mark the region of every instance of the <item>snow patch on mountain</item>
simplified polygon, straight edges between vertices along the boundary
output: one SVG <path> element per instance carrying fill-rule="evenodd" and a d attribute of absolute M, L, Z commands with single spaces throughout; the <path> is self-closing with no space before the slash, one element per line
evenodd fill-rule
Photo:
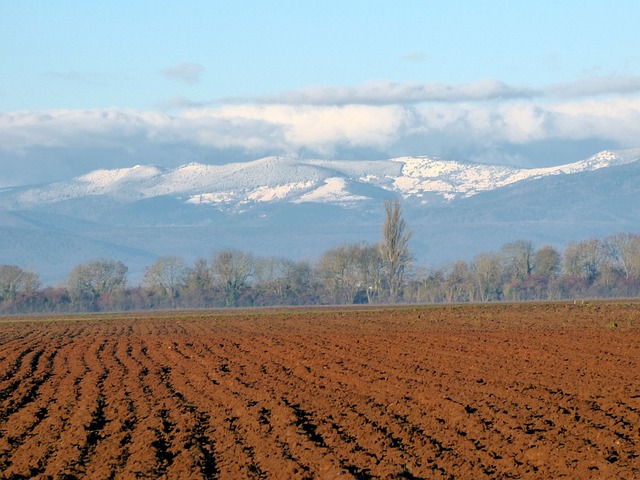
<path fill-rule="evenodd" d="M 267 202 L 283 200 L 299 191 L 308 191 L 314 186 L 314 181 L 308 181 L 306 182 L 297 182 L 273 187 L 265 186 L 260 186 L 254 190 L 247 193 L 227 192 L 203 193 L 190 196 L 186 202 L 192 204 L 202 205 L 207 204 L 211 205 L 214 204 L 231 203 L 235 201 L 240 203 L 244 201 Z"/>
<path fill-rule="evenodd" d="M 186 200 L 186 203 L 195 205 L 220 204 L 231 203 L 234 199 L 234 195 L 230 192 L 221 192 L 217 193 L 205 193 L 197 195 L 193 195 Z"/>
<path fill-rule="evenodd" d="M 480 191 L 493 189 L 502 178 L 518 170 L 513 167 L 508 167 L 458 162 L 426 157 L 406 157 L 392 160 L 402 164 L 402 175 L 396 178 L 393 186 L 406 197 L 415 196 L 420 197 L 427 193 L 436 193 L 451 198 L 460 195 L 470 195 Z"/>
<path fill-rule="evenodd" d="M 402 164 L 402 175 L 394 179 L 394 188 L 406 197 L 421 197 L 427 193 L 438 193 L 446 199 L 452 199 L 458 196 L 468 197 L 484 191 L 492 190 L 526 180 L 552 175 L 571 174 L 631 163 L 640 159 L 640 149 L 613 152 L 609 151 L 601 152 L 587 159 L 564 165 L 550 167 L 529 169 L 498 165 L 491 165 L 460 162 L 427 157 L 410 157 L 398 158 L 391 160 Z"/>
<path fill-rule="evenodd" d="M 124 184 L 138 182 L 155 177 L 164 171 L 159 167 L 151 165 L 147 166 L 143 165 L 137 165 L 133 167 L 111 170 L 105 170 L 103 169 L 94 171 L 82 176 L 78 177 L 77 182 L 80 184 L 85 184 L 87 188 L 96 191 L 109 191 L 120 187 Z"/>
<path fill-rule="evenodd" d="M 347 183 L 344 178 L 336 177 L 325 179 L 324 184 L 312 191 L 303 195 L 293 202 L 296 203 L 312 202 L 321 203 L 328 203 L 347 204 L 367 199 L 368 197 L 351 194 L 347 189 Z"/>
<path fill-rule="evenodd" d="M 305 182 L 300 182 L 276 186 L 277 187 L 261 186 L 246 196 L 248 199 L 254 201 L 267 202 L 277 200 L 282 200 L 290 196 L 293 192 L 307 190 L 313 186 L 314 182 L 310 181 Z"/>

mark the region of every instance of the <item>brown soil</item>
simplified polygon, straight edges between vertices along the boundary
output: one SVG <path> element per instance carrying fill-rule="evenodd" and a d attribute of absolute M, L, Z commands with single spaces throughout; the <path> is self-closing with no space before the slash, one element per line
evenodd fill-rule
<path fill-rule="evenodd" d="M 640 478 L 640 303 L 593 303 L 459 306 L 368 310 L 197 312 L 28 319 L 8 318 L 0 327 L 0 478 L 101 478 L 211 478 L 230 479 L 253 478 L 457 478 Z"/>

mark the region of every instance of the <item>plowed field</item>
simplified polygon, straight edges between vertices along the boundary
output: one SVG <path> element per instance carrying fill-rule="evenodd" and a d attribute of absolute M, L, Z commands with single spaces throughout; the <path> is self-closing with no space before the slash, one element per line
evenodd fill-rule
<path fill-rule="evenodd" d="M 23 319 L 7 317 L 0 325 L 0 478 L 106 479 L 151 478 L 289 479 L 374 478 L 591 478 L 640 479 L 640 303 L 595 303 L 582 305 L 562 304 L 490 305 L 363 310 L 200 312 Z"/>

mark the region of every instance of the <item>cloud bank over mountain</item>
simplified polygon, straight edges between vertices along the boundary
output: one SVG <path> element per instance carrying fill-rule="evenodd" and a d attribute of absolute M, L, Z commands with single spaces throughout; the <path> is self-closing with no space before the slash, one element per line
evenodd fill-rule
<path fill-rule="evenodd" d="M 0 181 L 0 187 L 38 182 L 80 174 L 99 168 L 113 168 L 155 163 L 171 167 L 194 161 L 215 164 L 248 160 L 270 155 L 294 155 L 306 157 L 358 159 L 430 154 L 457 159 L 532 167 L 556 165 L 599 150 L 636 147 L 640 136 L 640 76 L 587 77 L 572 83 L 542 87 L 514 86 L 492 79 L 463 84 L 371 82 L 357 86 L 315 87 L 255 98 L 232 98 L 200 103 L 186 99 L 173 99 L 157 110 L 139 110 L 122 108 L 0 112 L 0 163 L 4 173 Z M 167 69 L 162 74 L 185 83 L 197 82 L 203 70 L 200 65 L 184 63 Z"/>

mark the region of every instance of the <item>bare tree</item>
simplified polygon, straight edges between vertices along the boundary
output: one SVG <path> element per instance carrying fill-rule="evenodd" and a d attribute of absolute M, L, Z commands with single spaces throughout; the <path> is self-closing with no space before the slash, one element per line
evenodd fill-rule
<path fill-rule="evenodd" d="M 305 262 L 296 262 L 290 259 L 284 257 L 274 256 L 275 257 L 260 258 L 255 261 L 255 272 L 256 286 L 259 291 L 258 302 L 265 304 L 294 304 L 298 302 L 298 297 L 305 295 L 310 288 L 311 278 L 311 267 Z"/>
<path fill-rule="evenodd" d="M 287 293 L 287 273 L 290 268 L 293 268 L 294 262 L 286 258 L 273 256 L 273 257 L 260 258 L 255 261 L 255 272 L 256 284 L 260 286 L 260 295 L 275 298 L 279 302 L 283 303 Z"/>
<path fill-rule="evenodd" d="M 386 216 L 382 228 L 382 241 L 380 245 L 381 254 L 385 262 L 389 292 L 389 300 L 392 302 L 397 302 L 404 282 L 404 275 L 410 264 L 412 259 L 409 244 L 412 235 L 410 230 L 402 216 L 402 208 L 398 199 L 391 200 L 387 199 L 384 204 Z"/>
<path fill-rule="evenodd" d="M 357 276 L 356 259 L 349 253 L 349 245 L 342 244 L 327 251 L 322 255 L 318 262 L 317 270 L 319 278 L 329 294 L 328 300 L 330 303 L 341 304 L 352 303 L 357 289 Z"/>
<path fill-rule="evenodd" d="M 444 265 L 432 270 L 428 270 L 425 266 L 418 267 L 419 272 L 416 276 L 414 298 L 417 303 L 438 303 L 446 301 L 445 283 L 447 275 L 450 269 L 450 265 Z"/>
<path fill-rule="evenodd" d="M 342 244 L 326 252 L 322 256 L 318 262 L 316 270 L 320 281 L 330 296 L 329 301 L 335 303 L 373 303 L 377 298 L 382 287 L 385 265 L 378 246 L 363 243 L 355 244 Z"/>
<path fill-rule="evenodd" d="M 570 275 L 583 278 L 589 285 L 593 283 L 600 272 L 600 265 L 603 259 L 604 248 L 601 241 L 596 238 L 575 243 L 573 242 L 568 244 L 565 249 L 564 256 L 564 270 Z"/>
<path fill-rule="evenodd" d="M 499 252 L 503 259 L 504 272 L 509 280 L 525 280 L 531 274 L 533 267 L 533 258 L 534 252 L 532 242 L 521 240 L 505 244 Z"/>
<path fill-rule="evenodd" d="M 546 245 L 539 248 L 535 253 L 533 259 L 532 282 L 532 286 L 537 299 L 550 298 L 556 298 L 560 296 L 559 285 L 557 280 L 561 271 L 561 266 L 562 256 L 555 247 Z"/>
<path fill-rule="evenodd" d="M 186 269 L 185 287 L 182 295 L 184 304 L 192 308 L 202 308 L 210 306 L 214 303 L 213 298 L 214 293 L 213 276 L 208 260 L 204 258 L 197 258 L 194 262 L 193 267 Z"/>
<path fill-rule="evenodd" d="M 545 245 L 537 250 L 534 255 L 533 264 L 533 272 L 547 282 L 553 277 L 559 274 L 561 267 L 561 255 L 555 248 L 549 245 Z"/>
<path fill-rule="evenodd" d="M 127 283 L 127 273 L 128 269 L 121 261 L 107 260 L 97 260 L 77 266 L 70 272 L 67 282 L 68 287 L 73 299 L 85 304 L 83 306 L 87 308 L 95 308 L 97 300 L 102 296 L 114 293 L 125 288 Z"/>
<path fill-rule="evenodd" d="M 445 278 L 442 279 L 442 285 L 444 289 L 445 300 L 449 303 L 467 301 L 474 301 L 474 286 L 472 274 L 467 263 L 462 260 L 457 260 L 448 271 Z"/>
<path fill-rule="evenodd" d="M 164 256 L 159 258 L 150 266 L 145 269 L 143 280 L 144 285 L 157 291 L 168 298 L 172 307 L 175 307 L 175 299 L 179 293 L 179 289 L 185 286 L 188 270 L 182 258 L 175 256 Z"/>
<path fill-rule="evenodd" d="M 0 302 L 13 302 L 18 294 L 36 291 L 40 284 L 39 278 L 37 274 L 23 269 L 14 265 L 0 265 Z"/>
<path fill-rule="evenodd" d="M 357 258 L 358 271 L 361 290 L 365 291 L 367 303 L 371 304 L 375 302 L 379 296 L 382 286 L 384 270 L 384 260 L 381 254 L 380 248 L 376 245 L 360 244 L 355 247 Z"/>
<path fill-rule="evenodd" d="M 474 260 L 473 265 L 473 269 L 479 293 L 482 301 L 500 300 L 502 296 L 502 286 L 503 288 L 502 278 L 503 272 L 501 259 L 499 255 L 490 253 L 485 253 L 477 256 Z"/>
<path fill-rule="evenodd" d="M 613 263 L 614 268 L 620 271 L 620 274 L 627 280 L 640 278 L 640 235 L 625 233 L 620 233 L 609 236 L 605 239 L 603 245 L 606 253 Z"/>
<path fill-rule="evenodd" d="M 294 263 L 293 267 L 287 274 L 290 297 L 290 301 L 294 304 L 301 304 L 318 303 L 316 289 L 314 283 L 315 282 L 313 269 L 309 261 L 305 260 L 301 260 Z"/>
<path fill-rule="evenodd" d="M 234 249 L 220 251 L 214 255 L 211 262 L 211 268 L 214 285 L 222 289 L 225 295 L 224 300 L 225 306 L 236 306 L 244 288 L 246 287 L 248 279 L 254 275 L 255 271 L 255 261 L 253 255 Z"/>

